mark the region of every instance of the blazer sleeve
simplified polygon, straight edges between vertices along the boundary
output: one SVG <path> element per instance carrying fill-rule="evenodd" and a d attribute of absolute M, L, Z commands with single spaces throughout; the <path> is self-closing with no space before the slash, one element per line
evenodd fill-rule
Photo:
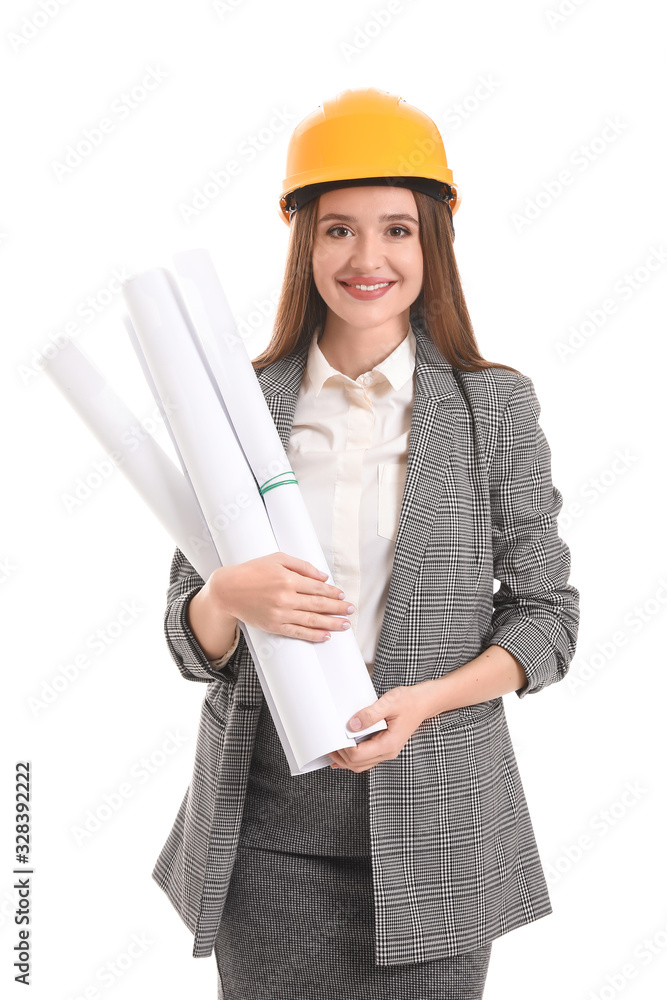
<path fill-rule="evenodd" d="M 561 493 L 553 486 L 551 476 L 551 451 L 539 423 L 540 407 L 531 379 L 521 374 L 510 396 L 498 426 L 496 445 L 490 469 L 490 494 L 492 525 L 494 576 L 501 583 L 493 598 L 492 633 L 487 645 L 496 644 L 508 650 L 524 668 L 528 683 L 516 691 L 519 698 L 564 678 L 575 651 L 579 620 L 579 591 L 568 582 L 570 571 L 570 550 L 558 535 L 557 516 L 564 502 Z"/>
<path fill-rule="evenodd" d="M 210 661 L 199 644 L 190 626 L 188 618 L 188 606 L 190 601 L 206 583 L 182 552 L 177 548 L 172 559 L 167 597 L 167 605 L 164 616 L 164 633 L 169 650 L 181 673 L 188 680 L 206 682 L 225 676 L 230 679 L 235 676 L 231 670 L 229 662 L 238 648 L 240 633 L 238 622 L 232 644 L 222 657 Z"/>

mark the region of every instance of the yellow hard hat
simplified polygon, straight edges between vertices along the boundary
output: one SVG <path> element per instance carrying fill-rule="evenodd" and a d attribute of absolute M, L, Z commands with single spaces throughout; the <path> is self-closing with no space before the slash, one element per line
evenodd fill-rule
<path fill-rule="evenodd" d="M 283 182 L 279 210 L 288 226 L 293 213 L 325 190 L 362 183 L 367 184 L 392 179 L 392 183 L 421 191 L 448 204 L 452 217 L 459 208 L 460 198 L 448 165 L 441 135 L 431 118 L 399 97 L 374 88 L 346 90 L 321 105 L 296 127 L 290 139 L 287 154 L 287 176 Z"/>

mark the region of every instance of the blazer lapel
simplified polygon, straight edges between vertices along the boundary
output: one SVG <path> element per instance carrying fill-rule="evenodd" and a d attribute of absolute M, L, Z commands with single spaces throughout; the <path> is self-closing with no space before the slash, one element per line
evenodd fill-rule
<path fill-rule="evenodd" d="M 389 677 L 392 652 L 414 588 L 429 538 L 435 513 L 444 494 L 443 488 L 445 472 L 451 452 L 456 428 L 465 407 L 451 366 L 442 356 L 428 335 L 411 320 L 416 340 L 415 375 L 415 391 L 409 440 L 407 469 L 387 599 L 373 666 L 373 683 L 379 695 L 403 680 Z"/>
<path fill-rule="evenodd" d="M 408 446 L 407 469 L 387 599 L 374 662 L 373 681 L 378 692 L 382 694 L 384 676 L 390 665 L 392 651 L 417 578 L 418 572 L 430 534 L 438 498 L 443 496 L 442 486 L 456 428 L 465 407 L 452 367 L 442 356 L 430 338 L 415 321 L 410 320 L 416 341 L 415 372 L 415 392 Z M 309 344 L 256 373 L 284 448 L 288 448 L 298 395 L 307 360 Z"/>

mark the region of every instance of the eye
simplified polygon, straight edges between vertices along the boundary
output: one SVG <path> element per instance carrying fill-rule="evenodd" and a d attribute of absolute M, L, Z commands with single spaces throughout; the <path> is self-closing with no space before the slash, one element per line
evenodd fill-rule
<path fill-rule="evenodd" d="M 411 235 L 409 230 L 405 226 L 396 225 L 390 227 L 387 232 L 401 234 L 400 238 Z M 327 230 L 327 235 L 333 235 L 340 231 L 351 232 L 345 225 L 336 225 Z M 341 237 L 334 236 L 334 238 L 339 238 Z"/>
<path fill-rule="evenodd" d="M 339 225 L 331 227 L 328 231 L 327 229 L 327 235 L 331 235 L 335 232 L 339 230 L 344 230 L 348 232 L 349 232 L 349 230 L 346 226 L 340 225 Z"/>

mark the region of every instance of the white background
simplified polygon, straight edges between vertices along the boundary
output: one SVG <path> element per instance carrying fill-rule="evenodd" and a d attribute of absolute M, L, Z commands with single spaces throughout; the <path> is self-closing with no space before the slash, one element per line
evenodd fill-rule
<path fill-rule="evenodd" d="M 215 959 L 192 959 L 192 936 L 149 875 L 189 783 L 203 686 L 184 682 L 163 643 L 162 617 L 173 544 L 44 373 L 39 359 L 66 326 L 163 444 L 166 439 L 122 325 L 123 308 L 114 274 L 170 265 L 172 252 L 198 246 L 210 249 L 253 358 L 269 339 L 288 235 L 277 210 L 289 134 L 302 118 L 346 87 L 374 86 L 399 95 L 429 114 L 440 128 L 463 203 L 456 217 L 456 254 L 481 353 L 525 371 L 534 381 L 553 458 L 553 479 L 565 498 L 560 531 L 572 550 L 572 581 L 582 591 L 578 651 L 565 681 L 527 699 L 504 698 L 555 913 L 494 941 L 485 999 L 653 998 L 663 994 L 667 968 L 664 844 L 664 614 L 667 601 L 667 556 L 664 538 L 664 264 L 666 253 L 663 39 L 652 0 L 586 0 L 545 3 L 415 1 L 336 4 L 133 0 L 69 1 L 5 0 L 0 25 L 3 150 L 0 255 L 5 362 L 0 390 L 4 449 L 0 548 L 4 662 L 0 908 L 0 975 L 6 984 L 14 976 L 13 762 L 29 758 L 33 768 L 32 998 L 216 997 Z M 187 223 L 182 208 L 232 158 L 243 170 Z M 56 174 L 68 151 L 106 116 L 113 128 L 80 164 Z M 124 782 L 132 794 L 84 840 L 76 831 Z M 100 654 L 89 645 L 98 629 L 112 629 L 125 601 L 137 616 Z M 251 160 L 241 152 L 250 137 L 267 128 L 278 110 L 287 121 Z M 63 668 L 84 652 L 90 664 L 65 684 Z M 152 69 L 152 89 L 122 104 Z M 134 934 L 146 944 L 127 967 Z M 43 699 L 57 677 L 60 690 L 48 705 Z M 570 170 L 571 184 L 557 188 L 562 170 Z"/>

